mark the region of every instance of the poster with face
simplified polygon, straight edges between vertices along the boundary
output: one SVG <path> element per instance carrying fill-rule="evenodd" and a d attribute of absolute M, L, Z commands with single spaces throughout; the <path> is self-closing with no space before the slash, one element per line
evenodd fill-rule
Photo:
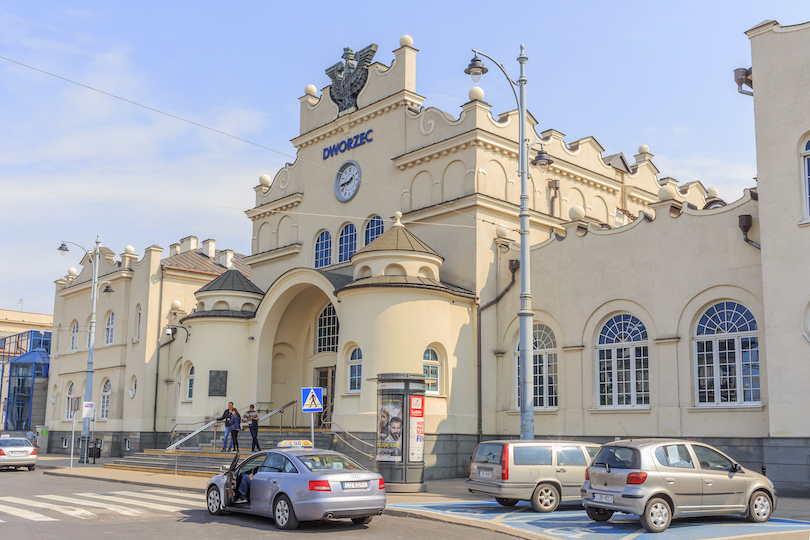
<path fill-rule="evenodd" d="M 402 461 L 403 412 L 403 396 L 392 396 L 379 396 L 378 401 L 377 457 L 377 461 Z"/>

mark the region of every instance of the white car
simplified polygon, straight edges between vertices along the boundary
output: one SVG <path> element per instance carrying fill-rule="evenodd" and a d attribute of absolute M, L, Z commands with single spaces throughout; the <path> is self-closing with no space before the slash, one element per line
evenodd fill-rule
<path fill-rule="evenodd" d="M 0 468 L 7 467 L 13 468 L 22 467 L 27 467 L 29 471 L 35 470 L 37 459 L 37 449 L 25 438 L 0 437 Z"/>

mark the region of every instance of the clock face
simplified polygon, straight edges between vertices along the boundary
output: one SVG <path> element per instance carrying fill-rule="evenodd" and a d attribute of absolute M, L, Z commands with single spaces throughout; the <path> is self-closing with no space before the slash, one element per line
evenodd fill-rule
<path fill-rule="evenodd" d="M 354 161 L 346 161 L 340 168 L 336 176 L 335 181 L 334 192 L 337 199 L 341 202 L 348 202 L 355 196 L 359 189 L 361 178 L 361 171 L 359 165 Z"/>

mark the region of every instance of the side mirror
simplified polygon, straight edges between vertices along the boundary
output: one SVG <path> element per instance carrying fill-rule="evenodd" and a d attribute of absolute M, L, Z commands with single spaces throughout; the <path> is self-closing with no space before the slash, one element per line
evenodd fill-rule
<path fill-rule="evenodd" d="M 221 472 L 228 472 L 230 468 L 229 465 L 222 465 L 220 468 Z"/>
<path fill-rule="evenodd" d="M 742 468 L 738 463 L 734 463 L 732 466 L 732 472 L 738 472 L 742 471 Z"/>

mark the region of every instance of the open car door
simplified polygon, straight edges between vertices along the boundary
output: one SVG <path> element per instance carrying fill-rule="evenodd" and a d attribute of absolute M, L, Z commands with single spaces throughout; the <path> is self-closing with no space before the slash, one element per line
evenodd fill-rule
<path fill-rule="evenodd" d="M 240 454 L 237 451 L 230 465 L 226 474 L 225 487 L 225 506 L 229 506 L 233 504 L 234 499 L 235 487 L 236 470 Z"/>

